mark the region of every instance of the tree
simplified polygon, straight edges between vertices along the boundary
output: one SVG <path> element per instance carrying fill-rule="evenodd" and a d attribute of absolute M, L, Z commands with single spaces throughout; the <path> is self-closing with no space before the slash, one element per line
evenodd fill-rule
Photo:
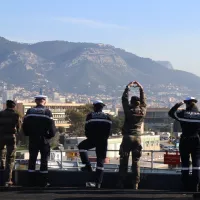
<path fill-rule="evenodd" d="M 124 120 L 124 118 L 122 117 L 117 117 L 119 116 L 116 117 L 110 116 L 112 121 L 112 126 L 111 133 L 114 134 L 120 134 L 121 132 Z"/>
<path fill-rule="evenodd" d="M 65 132 L 65 128 L 63 127 L 58 127 L 58 132 L 60 133 L 64 133 Z"/>
<path fill-rule="evenodd" d="M 54 137 L 50 140 L 50 144 L 51 148 L 53 148 L 57 147 L 60 142 L 60 135 L 58 131 L 57 131 Z"/>
<path fill-rule="evenodd" d="M 66 111 L 66 120 L 68 120 L 71 125 L 70 125 L 69 129 L 69 133 L 73 135 L 74 136 L 84 136 L 85 134 L 84 135 L 85 129 L 84 131 L 86 117 L 88 113 L 92 112 L 93 110 L 93 106 L 91 104 L 87 104 L 84 106 L 82 106 L 78 108 L 69 110 Z"/>
<path fill-rule="evenodd" d="M 71 125 L 70 124 L 69 130 L 70 134 L 74 135 L 75 136 L 83 136 L 84 134 L 85 118 L 86 118 L 85 114 L 81 113 L 83 112 L 73 110 L 68 113 L 68 118 Z"/>

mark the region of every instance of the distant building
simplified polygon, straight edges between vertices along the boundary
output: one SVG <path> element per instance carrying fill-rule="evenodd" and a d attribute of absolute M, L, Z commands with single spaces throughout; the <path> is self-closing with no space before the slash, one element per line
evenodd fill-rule
<path fill-rule="evenodd" d="M 115 112 L 111 110 L 103 110 L 104 113 L 114 116 L 116 116 L 116 112 Z"/>
<path fill-rule="evenodd" d="M 3 93 L 2 98 L 2 102 L 5 103 L 6 103 L 7 100 L 14 100 L 14 96 L 15 92 L 14 90 L 4 90 Z"/>
<path fill-rule="evenodd" d="M 182 129 L 179 121 L 175 120 L 174 121 L 173 128 L 173 132 L 182 132 Z"/>
<path fill-rule="evenodd" d="M 53 95 L 53 102 L 60 102 L 60 94 L 58 92 L 54 92 Z"/>
<path fill-rule="evenodd" d="M 159 132 L 172 132 L 173 124 L 173 119 L 169 117 L 168 112 L 169 112 L 169 108 L 149 108 L 148 107 L 147 112 L 145 119 L 145 124 L 147 124 L 148 129 L 151 129 L 152 131 Z"/>

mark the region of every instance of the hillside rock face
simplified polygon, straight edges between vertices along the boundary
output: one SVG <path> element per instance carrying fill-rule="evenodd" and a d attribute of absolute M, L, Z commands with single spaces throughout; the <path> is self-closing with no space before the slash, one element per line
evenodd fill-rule
<path fill-rule="evenodd" d="M 158 64 L 160 64 L 165 67 L 169 69 L 173 69 L 173 68 L 172 64 L 168 61 L 157 61 Z"/>
<path fill-rule="evenodd" d="M 34 44 L 23 44 L 6 40 L 5 38 L 0 37 L 0 80 L 13 84 L 25 87 L 30 90 L 39 88 L 40 87 L 55 88 L 63 92 L 73 92 L 83 94 L 92 94 L 112 91 L 124 86 L 130 81 L 137 80 L 145 84 L 173 84 L 191 87 L 195 90 L 198 89 L 200 82 L 200 78 L 190 73 L 173 69 L 172 65 L 167 61 L 156 61 L 146 58 L 139 57 L 133 54 L 109 45 L 86 43 L 74 43 L 62 41 L 53 41 L 41 42 Z"/>

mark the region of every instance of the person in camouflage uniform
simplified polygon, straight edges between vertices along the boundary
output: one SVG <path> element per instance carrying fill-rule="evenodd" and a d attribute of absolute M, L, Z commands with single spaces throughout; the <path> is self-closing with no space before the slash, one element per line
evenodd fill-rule
<path fill-rule="evenodd" d="M 144 120 L 144 118 L 146 114 L 146 103 L 145 101 L 143 88 L 137 81 L 129 83 L 126 87 L 125 90 L 122 96 L 122 103 L 124 111 L 125 117 L 124 126 L 123 124 L 122 133 L 123 137 L 119 152 L 120 157 L 119 178 L 118 187 L 123 188 L 124 186 L 124 180 L 125 180 L 128 168 L 128 163 L 130 152 L 132 152 L 132 172 L 133 176 L 132 179 L 133 189 L 138 189 L 138 184 L 140 181 L 140 171 L 139 160 L 142 154 L 141 137 L 140 138 L 141 132 L 141 127 Z M 130 87 L 133 87 L 139 87 L 140 93 L 140 98 L 136 96 L 131 96 L 131 100 L 129 105 L 129 95 Z"/>
<path fill-rule="evenodd" d="M 9 186 L 13 184 L 12 179 L 12 172 L 14 165 L 15 160 L 16 144 L 16 133 L 18 133 L 20 126 L 20 118 L 18 113 L 14 110 L 16 106 L 15 102 L 10 100 L 9 99 L 6 103 L 7 108 L 4 110 L 0 112 L 0 158 L 1 164 L 0 169 L 5 171 L 4 172 L 4 176 L 5 186 Z"/>

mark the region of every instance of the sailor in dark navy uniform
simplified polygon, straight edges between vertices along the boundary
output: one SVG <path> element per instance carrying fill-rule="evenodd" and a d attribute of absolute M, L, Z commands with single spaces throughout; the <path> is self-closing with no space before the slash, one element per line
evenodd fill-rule
<path fill-rule="evenodd" d="M 111 126 L 112 122 L 109 116 L 102 111 L 105 105 L 102 101 L 98 100 L 93 103 L 94 108 L 94 112 L 89 113 L 87 116 L 85 124 L 85 134 L 87 138 L 87 139 L 81 142 L 78 146 L 82 163 L 87 165 L 81 170 L 93 171 L 92 170 L 91 164 L 88 158 L 87 150 L 94 148 L 96 148 L 97 163 L 96 172 L 96 179 L 95 183 L 97 188 L 100 188 L 103 178 L 104 165 L 104 161 L 106 157 L 107 149 L 107 141 L 109 137 L 111 129 Z"/>
<path fill-rule="evenodd" d="M 35 186 L 36 184 L 40 184 L 40 186 L 47 186 L 49 185 L 47 180 L 48 170 L 48 158 L 50 154 L 50 147 L 49 140 L 53 137 L 55 136 L 56 130 L 55 125 L 51 111 L 45 107 L 46 101 L 46 96 L 42 95 L 39 95 L 35 97 L 36 107 L 35 107 L 28 109 L 23 122 L 23 130 L 25 135 L 30 137 L 29 138 L 29 166 L 28 164 L 29 180 L 30 186 Z M 39 151 L 41 155 L 40 176 L 41 180 L 36 183 L 35 180 L 35 167 L 37 158 Z"/>
<path fill-rule="evenodd" d="M 180 122 L 180 123 L 182 130 L 182 134 L 180 139 L 180 143 L 179 147 L 182 165 L 182 181 L 184 188 L 184 190 L 190 190 L 190 187 L 193 191 L 197 192 L 199 190 L 200 176 L 200 139 L 199 135 L 200 131 L 200 113 L 196 104 L 197 100 L 193 97 L 187 97 L 184 101 L 176 104 L 171 108 L 169 112 L 169 116 Z M 189 183 L 189 174 L 190 160 L 190 156 L 191 154 L 192 162 L 192 184 Z M 186 108 L 187 109 L 181 109 L 177 109 L 184 104 L 185 102 Z"/>

